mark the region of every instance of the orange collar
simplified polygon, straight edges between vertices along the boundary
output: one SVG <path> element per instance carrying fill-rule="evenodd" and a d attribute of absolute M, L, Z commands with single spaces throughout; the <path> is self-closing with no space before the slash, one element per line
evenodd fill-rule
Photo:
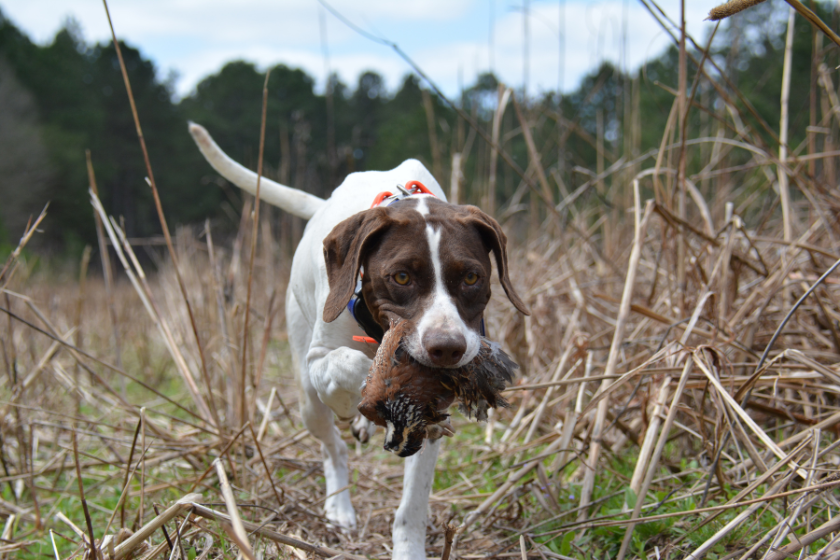
<path fill-rule="evenodd" d="M 394 194 L 389 191 L 385 191 L 378 194 L 375 198 L 370 208 L 374 208 L 383 205 L 387 206 L 395 202 L 415 195 L 424 194 L 435 196 L 425 185 L 418 181 L 413 180 L 408 182 L 405 186 L 397 185 L 398 193 Z"/>

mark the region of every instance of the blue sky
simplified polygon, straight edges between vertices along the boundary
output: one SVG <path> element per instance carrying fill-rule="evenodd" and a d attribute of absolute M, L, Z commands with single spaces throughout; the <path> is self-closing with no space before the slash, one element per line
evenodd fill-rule
<path fill-rule="evenodd" d="M 262 69 L 277 62 L 304 69 L 322 87 L 328 70 L 337 72 L 352 89 L 360 72 L 372 69 L 383 75 L 391 91 L 411 69 L 394 51 L 358 35 L 313 0 L 110 0 L 109 5 L 117 34 L 154 61 L 161 75 L 177 72 L 176 92 L 186 96 L 202 78 L 217 71 L 224 62 L 236 59 L 252 61 Z M 384 0 L 330 0 L 331 5 L 359 27 L 398 44 L 448 94 L 457 93 L 461 84 L 471 85 L 479 73 L 492 69 L 509 85 L 521 88 L 524 78 L 524 0 L 426 0 L 419 2 Z M 561 82 L 566 90 L 573 89 L 587 72 L 606 59 L 634 68 L 662 51 L 670 40 L 638 0 L 584 1 L 528 1 L 528 93 L 556 89 Z M 48 43 L 69 16 L 80 24 L 86 41 L 103 41 L 110 37 L 101 0 L 0 0 L 0 10 L 36 42 Z M 713 25 L 703 20 L 718 0 L 686 0 L 688 30 L 701 42 Z M 679 0 L 663 0 L 657 3 L 676 21 L 679 16 Z M 559 57 L 561 31 L 564 37 L 565 57 Z M 326 42 L 328 59 L 325 63 L 322 37 Z"/>

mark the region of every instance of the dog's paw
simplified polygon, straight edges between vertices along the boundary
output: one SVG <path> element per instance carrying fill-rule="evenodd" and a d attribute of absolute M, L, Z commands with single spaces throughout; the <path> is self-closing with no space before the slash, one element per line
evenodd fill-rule
<path fill-rule="evenodd" d="M 376 431 L 376 425 L 361 414 L 354 418 L 351 424 L 351 432 L 356 439 L 362 443 L 367 443 Z"/>
<path fill-rule="evenodd" d="M 327 518 L 331 523 L 344 531 L 351 531 L 357 528 L 355 511 L 350 501 L 349 492 L 345 490 L 334 496 L 329 497 L 325 503 L 325 513 Z"/>

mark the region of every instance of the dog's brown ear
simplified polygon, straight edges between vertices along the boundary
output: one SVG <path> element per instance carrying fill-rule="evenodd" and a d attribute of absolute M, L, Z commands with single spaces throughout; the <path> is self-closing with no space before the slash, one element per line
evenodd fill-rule
<path fill-rule="evenodd" d="M 463 206 L 468 213 L 467 222 L 477 228 L 485 244 L 493 252 L 496 262 L 500 282 L 508 298 L 519 311 L 525 315 L 530 315 L 528 308 L 515 291 L 509 277 L 508 270 L 508 262 L 506 246 L 506 237 L 497 221 L 476 207 L 472 206 Z"/>
<path fill-rule="evenodd" d="M 356 214 L 339 223 L 324 240 L 324 255 L 330 291 L 323 310 L 323 320 L 328 323 L 334 321 L 346 307 L 354 293 L 358 274 L 366 249 L 374 238 L 389 227 L 391 223 L 385 208 L 374 208 Z"/>

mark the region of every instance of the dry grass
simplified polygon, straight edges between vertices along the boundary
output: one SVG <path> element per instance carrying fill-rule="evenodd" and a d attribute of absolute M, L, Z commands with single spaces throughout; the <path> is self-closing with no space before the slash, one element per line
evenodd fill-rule
<path fill-rule="evenodd" d="M 511 244 L 513 278 L 533 314 L 522 318 L 496 285 L 486 319 L 491 338 L 501 341 L 522 366 L 518 384 L 507 395 L 512 405 L 481 426 L 456 415 L 454 440 L 445 442 L 431 499 L 427 554 L 440 557 L 454 534 L 453 554 L 459 557 L 604 558 L 837 558 L 840 529 L 837 500 L 840 416 L 840 283 L 835 274 L 818 280 L 840 257 L 840 199 L 825 181 L 833 172 L 829 140 L 809 171 L 797 155 L 779 161 L 732 102 L 717 135 L 686 133 L 689 142 L 668 145 L 677 125 L 672 117 L 660 150 L 609 168 L 554 207 L 551 170 L 543 170 L 532 137 L 527 134 L 531 164 L 524 180 L 544 203 L 524 221 L 502 208 L 512 232 L 545 218 L 543 232 Z M 209 231 L 181 230 L 172 241 L 173 260 L 159 258 L 156 274 L 147 277 L 113 222 L 98 214 L 123 253 L 113 286 L 83 272 L 79 281 L 38 272 L 19 250 L 0 271 L 0 519 L 0 554 L 7 557 L 118 558 L 389 557 L 390 530 L 400 493 L 403 461 L 381 450 L 381 434 L 363 447 L 342 430 L 351 448 L 352 489 L 360 529 L 343 534 L 324 519 L 320 445 L 304 430 L 283 321 L 288 264 L 267 226 L 255 228 L 247 205 L 236 240 L 215 246 Z M 793 193 L 782 212 L 772 185 L 779 170 L 789 176 Z M 591 186 L 619 208 L 611 211 L 573 200 Z M 538 120 L 522 101 L 514 104 L 525 132 Z M 836 129 L 828 95 L 822 124 Z M 674 116 L 686 105 L 686 90 L 676 93 Z M 493 172 L 475 179 L 484 188 L 496 180 Z M 682 162 L 703 160 L 703 169 L 684 170 Z"/>

